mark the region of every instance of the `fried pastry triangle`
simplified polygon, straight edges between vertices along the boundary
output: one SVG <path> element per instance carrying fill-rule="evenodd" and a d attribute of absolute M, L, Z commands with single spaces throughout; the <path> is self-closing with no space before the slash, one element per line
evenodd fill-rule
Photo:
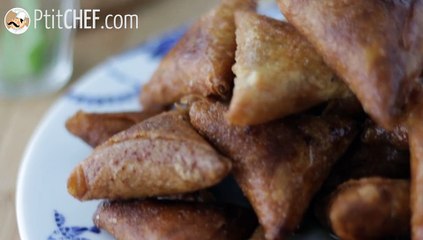
<path fill-rule="evenodd" d="M 155 239 L 178 240 L 242 240 L 246 239 L 250 236 L 256 225 L 257 220 L 252 211 L 242 208 L 234 206 L 223 206 L 200 203 L 167 202 L 153 201 L 139 201 L 135 202 L 106 202 L 100 205 L 94 216 L 94 221 L 97 226 L 107 231 L 118 239 L 133 240 L 146 240 Z"/>
<path fill-rule="evenodd" d="M 231 70 L 234 60 L 236 46 L 235 37 L 234 11 L 239 10 L 254 10 L 256 6 L 256 0 L 222 0 L 220 5 L 201 18 L 198 22 L 194 24 L 163 60 L 149 82 L 144 86 L 140 97 L 142 105 L 147 109 L 157 106 L 166 105 L 177 101 L 185 95 L 191 94 L 196 94 L 207 96 L 211 95 L 220 97 L 225 99 L 231 94 L 234 76 Z"/>
<path fill-rule="evenodd" d="M 402 1 L 390 0 L 323 0 L 319 1 L 309 0 L 278 0 L 280 8 L 285 16 L 316 48 L 326 61 L 345 81 L 361 102 L 366 112 L 381 126 L 387 129 L 392 129 L 402 114 L 401 109 L 406 101 L 413 87 L 413 83 L 421 73 L 423 65 L 423 0 L 406 0 Z"/>
<path fill-rule="evenodd" d="M 187 113 L 174 111 L 161 114 L 140 123 L 127 130 L 115 135 L 105 143 L 96 148 L 92 154 L 75 168 L 68 180 L 68 192 L 79 200 L 102 199 L 127 199 L 166 195 L 191 192 L 214 185 L 224 178 L 229 172 L 231 168 L 231 162 L 218 154 L 192 127 L 188 119 Z"/>
<path fill-rule="evenodd" d="M 195 128 L 207 138 L 222 152 L 233 160 L 235 178 L 256 212 L 260 223 L 264 228 L 266 239 L 281 239 L 296 229 L 312 198 L 327 176 L 332 166 L 350 144 L 356 134 L 356 125 L 351 121 L 336 117 L 312 117 L 304 116 L 251 127 L 241 127 L 228 124 L 223 117 L 227 107 L 220 103 L 216 103 L 206 100 L 201 100 L 196 102 L 191 106 L 190 113 L 191 122 Z"/>
<path fill-rule="evenodd" d="M 314 49 L 312 45 L 290 24 L 259 15 L 253 12 L 242 11 L 235 14 L 237 48 L 236 53 L 236 63 L 233 68 L 236 77 L 233 95 L 227 116 L 230 122 L 237 125 L 251 125 L 263 123 L 295 113 L 300 112 L 315 105 L 333 98 L 339 98 L 351 94 L 348 88 L 324 62 Z"/>

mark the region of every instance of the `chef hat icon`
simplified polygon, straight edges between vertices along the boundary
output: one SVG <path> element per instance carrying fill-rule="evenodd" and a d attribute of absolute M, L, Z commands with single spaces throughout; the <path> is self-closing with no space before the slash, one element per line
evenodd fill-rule
<path fill-rule="evenodd" d="M 25 12 L 21 11 L 18 10 L 16 13 L 16 17 L 22 20 L 22 21 L 26 19 L 26 17 L 27 17 Z"/>
<path fill-rule="evenodd" d="M 16 13 L 16 18 L 18 18 L 22 20 L 22 21 L 26 19 L 27 17 L 25 12 L 19 9 L 13 9 L 13 12 Z"/>

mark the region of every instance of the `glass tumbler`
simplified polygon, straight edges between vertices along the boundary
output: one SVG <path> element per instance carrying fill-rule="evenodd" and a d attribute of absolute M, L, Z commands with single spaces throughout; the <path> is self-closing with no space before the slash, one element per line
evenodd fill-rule
<path fill-rule="evenodd" d="M 9 97 L 19 97 L 37 95 L 58 90 L 66 84 L 71 76 L 73 68 L 73 42 L 74 30 L 63 28 L 59 29 L 58 26 L 52 26 L 50 21 L 58 21 L 50 16 L 42 17 L 46 11 L 50 14 L 56 12 L 64 12 L 70 9 L 77 9 L 79 5 L 77 0 L 0 0 L 1 6 L 0 12 L 4 18 L 4 24 L 0 25 L 0 98 Z M 73 14 L 68 14 L 65 20 L 63 15 L 61 21 L 73 22 Z"/>

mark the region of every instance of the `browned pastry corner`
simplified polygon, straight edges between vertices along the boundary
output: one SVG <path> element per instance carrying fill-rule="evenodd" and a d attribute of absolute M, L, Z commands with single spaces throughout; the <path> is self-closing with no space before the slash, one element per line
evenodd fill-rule
<path fill-rule="evenodd" d="M 417 78 L 422 71 L 423 65 L 423 0 L 386 1 L 378 0 L 323 0 L 319 1 L 309 0 L 278 0 L 280 8 L 285 16 L 316 48 L 326 61 L 345 81 L 361 102 L 365 110 L 380 126 L 390 130 L 395 126 L 402 114 L 401 110 L 409 95 Z"/>
<path fill-rule="evenodd" d="M 406 150 L 409 149 L 408 136 L 408 132 L 407 128 L 405 124 L 399 124 L 394 127 L 392 131 L 389 131 L 381 127 L 376 125 L 373 121 L 367 120 L 365 124 L 365 128 L 362 135 L 362 140 L 367 143 L 374 144 L 390 144 L 400 149 Z"/>
<path fill-rule="evenodd" d="M 231 171 L 231 162 L 217 153 L 190 125 L 186 112 L 173 111 L 161 114 L 146 120 L 114 136 L 106 142 L 95 149 L 91 155 L 74 169 L 68 180 L 68 192 L 79 200 L 102 199 L 128 199 L 177 194 L 191 192 L 214 185 L 221 181 Z"/>
<path fill-rule="evenodd" d="M 161 112 L 159 111 L 128 112 L 114 113 L 90 113 L 79 111 L 67 120 L 66 127 L 69 132 L 78 137 L 91 146 L 95 147 L 101 144 L 117 133 L 127 129 L 139 122 L 140 122 Z"/>
<path fill-rule="evenodd" d="M 324 62 L 320 55 L 316 52 L 311 44 L 290 24 L 259 15 L 253 12 L 242 11 L 235 14 L 237 48 L 236 53 L 236 63 L 233 68 L 236 77 L 233 95 L 227 116 L 230 122 L 237 125 L 251 125 L 263 123 L 303 111 L 315 105 L 333 98 L 341 98 L 352 94 L 343 81 L 337 78 L 334 73 Z"/>
<path fill-rule="evenodd" d="M 410 197 L 410 188 L 409 181 L 405 180 L 393 180 L 381 178 L 366 178 L 358 180 L 351 180 L 339 186 L 330 196 L 326 210 L 326 216 L 334 232 L 340 239 L 347 240 L 364 240 L 387 239 L 397 239 L 397 237 L 404 237 L 409 236 L 410 230 L 410 209 L 409 205 Z"/>
<path fill-rule="evenodd" d="M 412 219 L 412 234 L 413 240 L 423 239 L 423 170 L 423 102 L 421 97 L 420 100 L 420 104 L 416 106 L 410 115 L 408 119 L 409 137 L 411 157 L 411 197 Z"/>
<path fill-rule="evenodd" d="M 205 96 L 217 96 L 223 99 L 227 99 L 231 94 L 234 76 L 231 70 L 234 60 L 236 47 L 235 34 L 234 12 L 237 10 L 249 10 L 253 11 L 256 7 L 256 0 L 222 0 L 220 5 L 201 18 L 198 22 L 194 24 L 163 60 L 149 82 L 144 86 L 140 96 L 143 107 L 147 109 L 157 106 L 166 105 L 177 101 L 185 95 L 192 94 L 199 94 Z"/>
<path fill-rule="evenodd" d="M 250 210 L 234 206 L 223 206 L 200 203 L 165 202 L 159 201 L 135 201 L 133 202 L 106 202 L 101 204 L 94 216 L 95 225 L 105 230 L 119 240 L 148 240 L 155 239 L 178 240 L 243 240 L 248 238 L 252 233 L 257 223 L 254 213 Z"/>
<path fill-rule="evenodd" d="M 410 153 L 406 150 L 401 150 L 389 144 L 368 144 L 360 142 L 355 144 L 348 151 L 334 166 L 329 176 L 326 180 L 321 190 L 322 193 L 332 192 L 339 184 L 351 179 L 358 179 L 368 177 L 380 177 L 398 179 L 409 179 L 410 175 Z"/>
<path fill-rule="evenodd" d="M 283 239 L 297 228 L 312 198 L 327 176 L 333 164 L 348 147 L 356 134 L 356 126 L 352 121 L 337 117 L 322 117 L 302 116 L 294 118 L 251 127 L 233 126 L 226 122 L 224 114 L 227 109 L 225 105 L 205 100 L 194 102 L 190 110 L 190 118 L 193 126 L 216 146 L 220 151 L 233 160 L 234 168 L 233 172 L 236 180 L 253 207 L 264 230 L 266 239 Z"/>

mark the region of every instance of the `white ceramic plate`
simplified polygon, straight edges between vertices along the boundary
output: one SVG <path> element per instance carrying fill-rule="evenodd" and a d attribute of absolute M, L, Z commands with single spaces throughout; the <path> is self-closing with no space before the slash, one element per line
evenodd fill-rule
<path fill-rule="evenodd" d="M 74 199 L 67 193 L 66 184 L 68 175 L 78 162 L 84 159 L 91 151 L 90 147 L 68 133 L 64 126 L 66 119 L 80 109 L 99 112 L 139 110 L 138 97 L 140 85 L 147 81 L 157 66 L 161 58 L 182 35 L 186 28 L 182 27 L 153 40 L 152 40 L 128 52 L 112 58 L 92 70 L 79 80 L 66 95 L 59 99 L 49 111 L 34 134 L 26 151 L 19 173 L 17 191 L 17 215 L 20 235 L 22 240 L 40 240 L 44 239 L 53 240 L 88 240 L 113 239 L 108 234 L 93 227 L 92 216 L 98 204 L 96 201 L 82 203 Z M 264 2 L 259 7 L 261 13 L 278 18 L 282 17 L 275 5 Z M 312 238 L 316 239 L 315 231 L 311 234 L 298 235 L 302 239 Z M 319 233 L 320 238 L 328 238 L 327 234 Z"/>

